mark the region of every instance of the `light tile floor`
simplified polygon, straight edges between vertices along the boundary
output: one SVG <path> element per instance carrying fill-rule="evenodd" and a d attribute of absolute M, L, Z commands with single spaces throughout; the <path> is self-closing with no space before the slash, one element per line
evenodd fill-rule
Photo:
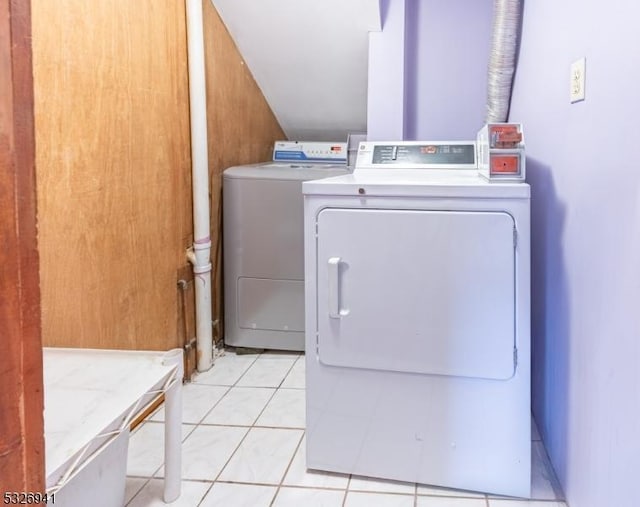
<path fill-rule="evenodd" d="M 183 507 L 475 507 L 567 507 L 534 423 L 532 430 L 532 500 L 527 501 L 405 483 L 332 473 L 308 472 L 305 467 L 304 422 L 305 417 L 304 400 L 305 395 L 304 356 L 300 354 L 269 352 L 258 355 L 238 355 L 228 350 L 209 372 L 196 375 L 191 383 L 184 386 L 183 463 L 183 485 L 181 498 L 171 505 Z M 129 447 L 126 493 L 127 507 L 163 507 L 163 410 L 159 409 L 131 435 Z"/>

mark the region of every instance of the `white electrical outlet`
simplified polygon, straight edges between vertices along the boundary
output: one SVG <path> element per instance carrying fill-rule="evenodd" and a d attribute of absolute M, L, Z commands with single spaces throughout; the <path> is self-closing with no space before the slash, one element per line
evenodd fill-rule
<path fill-rule="evenodd" d="M 572 63 L 571 67 L 570 84 L 570 102 L 573 103 L 580 101 L 585 100 L 585 88 L 586 66 L 586 59 L 584 57 Z"/>

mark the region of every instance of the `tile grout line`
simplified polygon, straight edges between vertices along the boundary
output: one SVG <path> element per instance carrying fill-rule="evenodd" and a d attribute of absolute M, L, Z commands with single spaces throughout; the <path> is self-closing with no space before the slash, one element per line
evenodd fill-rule
<path fill-rule="evenodd" d="M 218 474 L 212 481 L 206 480 L 199 480 L 194 482 L 205 482 L 211 484 L 197 505 L 201 504 L 205 497 L 213 487 L 217 480 L 233 457 L 237 452 L 251 430 L 256 427 L 255 424 L 273 398 L 276 392 L 290 373 L 295 364 L 299 359 L 299 357 L 294 360 L 281 381 L 275 388 L 269 387 L 273 392 L 263 408 L 253 421 L 250 426 L 224 425 L 213 425 L 205 424 L 204 420 L 214 409 L 228 394 L 233 387 L 238 387 L 238 383 L 256 362 L 262 354 L 258 354 L 248 365 L 244 371 L 236 380 L 233 384 L 229 385 L 205 384 L 198 384 L 204 388 L 209 387 L 221 387 L 226 388 L 223 395 L 213 405 L 196 423 L 186 423 L 193 427 L 181 441 L 181 445 L 199 426 L 222 426 L 247 428 L 247 430 L 235 449 L 223 466 Z M 136 493 L 132 496 L 127 505 L 131 504 L 134 500 L 153 479 L 163 480 L 156 475 L 164 465 L 164 461 L 152 472 L 151 477 L 135 476 L 129 477 L 145 479 L 144 483 Z M 282 482 L 295 456 L 295 451 L 280 482 Z M 150 419 L 144 423 L 164 424 L 165 421 L 154 421 Z M 303 432 L 296 448 L 297 450 L 304 436 Z M 263 386 L 257 386 L 254 388 L 266 388 Z M 279 489 L 279 485 L 276 491 L 276 496 Z"/>
<path fill-rule="evenodd" d="M 246 432 L 234 450 L 221 468 L 220 471 L 213 480 L 214 484 L 215 484 L 224 470 L 238 450 L 250 432 L 253 427 L 253 425 L 249 426 Z M 237 384 L 242 378 L 256 362 L 262 353 L 256 355 L 256 357 L 247 368 L 242 375 L 240 375 L 236 381 L 231 387 L 238 387 Z M 273 397 L 274 391 L 271 397 Z"/>
<path fill-rule="evenodd" d="M 252 429 L 256 428 L 255 423 L 260 416 L 264 411 L 270 402 L 277 391 L 279 387 L 275 387 L 271 396 L 263 408 L 255 419 L 253 423 L 249 427 L 241 426 L 248 429 L 245 434 L 227 460 L 223 466 L 220 471 L 216 476 L 213 481 L 214 485 L 217 482 L 220 476 L 228 465 L 231 460 L 236 454 L 241 446 L 248 436 Z M 231 387 L 247 387 L 245 386 L 238 386 L 237 384 L 241 379 L 249 370 L 256 362 L 263 353 L 259 353 L 256 358 L 249 366 L 245 371 L 236 381 Z M 281 384 L 284 380 L 295 363 L 295 359 L 291 366 L 280 383 Z"/>
<path fill-rule="evenodd" d="M 293 361 L 291 365 L 278 385 L 276 389 L 277 390 L 278 390 L 283 387 L 282 386 L 286 379 L 293 369 L 296 363 L 302 356 L 303 355 L 301 355 Z"/>
<path fill-rule="evenodd" d="M 345 491 L 346 488 L 322 486 L 312 486 L 289 484 L 283 484 L 281 485 L 286 488 L 306 490 L 334 491 L 339 492 Z M 273 483 L 253 482 L 249 482 L 241 480 L 216 480 L 216 484 L 229 484 L 250 485 L 272 487 L 276 489 L 277 485 Z M 191 482 L 212 482 L 207 480 L 188 480 Z M 394 495 L 402 495 L 397 493 L 388 493 Z"/>
<path fill-rule="evenodd" d="M 345 507 L 346 504 L 348 491 L 349 491 L 348 488 L 344 490 L 344 492 L 343 497 L 341 505 L 343 507 Z M 347 485 L 348 487 L 348 483 L 347 481 Z"/>
<path fill-rule="evenodd" d="M 239 376 L 231 387 L 238 387 L 237 385 L 238 383 L 255 363 L 262 354 L 263 353 L 258 353 L 255 358 L 248 366 L 240 376 Z M 237 353 L 236 351 L 236 355 L 237 357 Z"/>
<path fill-rule="evenodd" d="M 126 506 L 129 506 L 133 501 L 142 491 L 149 483 L 151 480 L 151 478 L 147 478 L 141 477 L 145 479 L 147 479 L 146 480 L 142 486 L 129 500 L 126 504 Z M 125 493 L 126 491 L 126 482 L 125 483 Z M 126 477 L 125 480 L 126 481 Z"/>
<path fill-rule="evenodd" d="M 126 476 L 125 479 L 126 482 L 126 477 L 143 478 L 147 479 L 143 486 L 136 492 L 127 504 L 130 505 L 137 496 L 142 492 L 144 488 L 148 486 L 151 481 L 155 478 L 155 476 L 164 465 L 164 456 L 162 462 L 156 469 L 151 472 L 151 477 L 139 476 Z M 139 431 L 146 425 L 152 423 L 160 423 L 164 424 L 164 421 L 151 421 L 150 419 L 144 421 L 140 424 L 135 433 Z M 183 442 L 181 439 L 181 447 Z M 161 408 L 158 408 L 157 412 Z M 128 462 L 128 455 L 127 460 Z"/>
<path fill-rule="evenodd" d="M 224 393 L 211 407 L 200 419 L 196 424 L 197 428 L 204 420 L 214 409 L 220 402 L 224 399 L 231 389 L 231 387 L 229 386 L 219 386 L 221 387 L 225 387 L 226 389 Z M 210 386 L 213 387 L 215 386 Z"/>
<path fill-rule="evenodd" d="M 218 480 L 219 478 L 250 432 L 257 427 L 256 423 L 274 397 L 277 392 L 280 388 L 282 384 L 290 373 L 293 367 L 299 358 L 296 358 L 286 372 L 282 379 L 275 388 L 269 386 L 273 391 L 271 395 L 261 410 L 253 420 L 252 424 L 248 428 L 247 432 L 241 440 L 238 445 L 214 480 L 214 485 Z M 304 429 L 303 432 L 298 443 L 284 472 L 277 487 L 274 495 L 270 503 L 271 506 L 275 501 L 280 489 L 297 451 L 304 437 Z M 238 379 L 232 387 L 240 387 L 237 384 L 257 361 L 262 354 L 261 352 L 258 356 Z M 287 428 L 267 428 L 264 429 L 289 429 Z M 266 386 L 255 386 L 262 388 L 266 388 Z M 250 388 L 252 386 L 241 386 Z M 253 485 L 257 483 L 249 483 Z"/>
<path fill-rule="evenodd" d="M 211 482 L 209 487 L 206 491 L 205 493 L 197 504 L 197 507 L 201 506 L 204 501 L 204 500 L 210 492 L 215 484 L 215 482 Z"/>
<path fill-rule="evenodd" d="M 291 373 L 292 373 L 293 369 L 300 360 L 304 361 L 306 358 L 306 354 L 303 352 L 293 363 L 291 367 L 287 372 L 283 380 L 278 388 L 290 389 L 294 389 L 305 390 L 306 392 L 306 381 L 305 383 L 305 387 L 299 388 L 301 387 L 287 387 L 282 385 L 286 380 Z M 306 369 L 306 364 L 305 367 Z"/>
<path fill-rule="evenodd" d="M 246 373 L 257 360 L 260 355 L 259 353 L 256 357 L 247 367 L 234 383 L 230 385 L 222 386 L 227 388 L 224 394 L 200 420 L 200 421 L 193 430 L 188 434 L 190 435 L 199 427 L 203 425 L 206 426 L 210 426 L 203 423 L 204 420 L 209 414 L 227 395 L 233 387 L 236 387 L 238 382 Z M 199 507 L 212 489 L 215 484 L 218 477 L 220 476 L 247 436 L 251 428 L 248 428 L 239 443 L 221 468 L 220 471 L 212 481 L 202 481 L 205 482 L 210 482 L 210 485 L 206 492 L 198 503 Z M 212 387 L 217 386 L 214 384 L 201 384 L 205 386 L 208 385 Z"/>
<path fill-rule="evenodd" d="M 205 422 L 206 417 L 212 412 L 213 408 L 209 412 L 205 417 L 200 424 L 207 426 L 237 427 L 245 427 L 252 428 L 266 406 L 265 405 L 256 418 L 249 424 L 237 424 L 225 423 Z M 232 389 L 250 389 L 252 390 L 257 389 L 268 390 L 272 391 L 271 396 L 266 400 L 266 404 L 270 402 L 274 395 L 277 389 L 272 387 L 255 387 L 237 386 L 233 385 L 235 386 L 230 386 L 229 391 L 225 395 L 229 394 Z M 222 399 L 219 401 L 222 402 Z"/>
<path fill-rule="evenodd" d="M 273 399 L 279 388 L 277 387 L 270 387 L 268 388 L 273 390 L 273 391 L 271 395 L 264 405 L 263 407 L 254 419 L 250 426 L 250 429 L 254 429 L 256 427 L 256 423 L 261 416 L 264 412 L 269 404 Z M 285 377 L 286 379 L 286 374 Z"/>
<path fill-rule="evenodd" d="M 278 429 L 302 429 L 304 434 L 305 428 L 294 428 L 280 427 L 260 426 L 256 426 L 257 422 L 264 412 L 277 393 L 281 388 L 282 384 L 290 373 L 298 359 L 293 361 L 293 362 L 290 368 L 288 369 L 283 378 L 277 386 L 271 387 L 259 387 L 264 388 L 273 389 L 273 392 L 271 396 L 267 401 L 262 409 L 253 421 L 249 429 L 257 428 Z M 252 388 L 259 388 L 257 387 L 249 387 Z M 247 387 L 246 385 L 241 387 Z"/>
<path fill-rule="evenodd" d="M 350 491 L 350 487 L 353 475 L 351 474 L 349 474 L 347 483 L 344 496 L 343 498 L 342 507 L 345 507 L 347 499 L 348 492 Z"/>
<path fill-rule="evenodd" d="M 191 423 L 182 421 L 183 424 L 195 424 L 196 427 L 199 426 L 210 413 L 226 396 L 230 391 L 244 375 L 250 369 L 261 354 L 258 354 L 254 360 L 247 366 L 247 368 L 237 380 L 231 385 L 197 383 L 192 381 L 187 383 L 189 385 L 205 388 L 210 387 L 215 387 L 226 388 L 225 392 L 201 418 L 197 423 Z M 152 417 L 158 412 L 159 412 L 164 405 L 164 403 L 151 415 L 149 416 Z M 160 422 L 164 423 L 164 416 L 162 421 L 152 421 L 150 418 L 144 422 Z M 215 360 L 212 367 L 212 369 L 215 365 Z M 222 355 L 217 357 L 224 357 Z"/>
<path fill-rule="evenodd" d="M 302 442 L 305 437 L 306 432 L 306 428 L 304 428 L 301 436 L 297 446 L 292 455 L 289 463 L 281 479 L 277 489 L 276 494 L 273 499 L 271 505 L 273 505 L 282 486 L 282 484 L 289 470 L 297 452 Z M 301 354 L 296 360 L 294 360 L 276 389 L 273 395 L 281 389 L 283 384 L 291 373 L 295 365 L 300 359 L 305 354 Z M 256 423 L 259 418 L 259 416 L 256 420 Z M 306 391 L 305 393 L 305 400 L 306 398 Z"/>
<path fill-rule="evenodd" d="M 259 358 L 258 357 L 235 383 L 234 387 L 262 388 L 280 389 L 282 384 L 290 373 L 298 358 L 294 359 L 290 367 L 286 371 L 283 377 L 277 385 L 264 386 L 264 385 L 260 386 L 242 385 L 243 386 L 237 385 L 240 380 L 244 377 L 251 367 L 255 365 Z M 259 356 L 263 356 L 262 352 Z"/>
<path fill-rule="evenodd" d="M 244 371 L 232 385 L 228 386 L 220 386 L 222 387 L 226 387 L 227 389 L 224 394 L 220 398 L 200 420 L 197 426 L 200 426 L 206 418 L 213 410 L 227 395 L 233 387 L 236 387 L 238 382 L 246 373 L 253 365 L 257 360 L 260 355 L 261 354 L 257 354 L 255 358 L 251 362 Z M 218 357 L 224 357 L 224 353 L 223 355 Z M 214 360 L 214 364 L 212 367 L 216 365 Z M 215 383 L 210 386 L 215 386 Z"/>
<path fill-rule="evenodd" d="M 284 472 L 276 489 L 275 494 L 270 504 L 270 507 L 273 506 L 280 491 L 284 481 L 290 469 L 297 452 L 300 447 L 305 436 L 304 430 L 301 436 L 298 443 Z"/>
<path fill-rule="evenodd" d="M 249 428 L 245 427 L 246 428 L 246 432 L 244 436 L 240 440 L 238 444 L 227 460 L 225 462 L 218 473 L 213 480 L 214 485 L 218 481 L 218 479 L 230 461 L 236 453 L 244 441 L 249 433 L 251 429 L 249 426 Z"/>
<path fill-rule="evenodd" d="M 304 429 L 299 441 L 283 474 L 276 489 L 276 491 L 270 503 L 270 506 L 273 506 L 280 491 L 283 482 L 290 468 L 297 451 L 298 450 L 305 435 Z M 290 367 L 285 374 L 280 382 L 276 387 L 272 395 L 254 421 L 252 428 L 256 428 L 256 423 L 264 412 L 269 404 L 273 399 L 278 391 L 281 387 L 283 383 L 291 372 L 295 364 L 299 359 L 299 358 L 293 361 Z"/>

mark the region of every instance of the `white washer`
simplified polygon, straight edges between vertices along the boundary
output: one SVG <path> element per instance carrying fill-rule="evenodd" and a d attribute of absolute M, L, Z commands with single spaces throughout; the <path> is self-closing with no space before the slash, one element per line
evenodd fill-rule
<path fill-rule="evenodd" d="M 477 174 L 474 143 L 375 142 L 361 144 L 354 174 L 304 183 L 305 228 L 306 368 L 306 432 L 308 468 L 507 495 L 530 497 L 530 424 L 530 189 L 526 183 L 490 182 Z"/>
<path fill-rule="evenodd" d="M 304 162 L 295 164 L 274 162 L 233 167 L 223 172 L 223 227 L 225 344 L 237 347 L 290 350 L 304 350 L 304 286 L 303 201 L 301 187 L 303 181 L 349 173 L 346 165 L 325 165 Z M 293 157 L 297 152 L 286 151 L 285 156 Z M 306 143 L 306 146 L 314 146 L 330 143 Z M 340 145 L 345 147 L 344 160 L 346 164 L 346 145 Z"/>

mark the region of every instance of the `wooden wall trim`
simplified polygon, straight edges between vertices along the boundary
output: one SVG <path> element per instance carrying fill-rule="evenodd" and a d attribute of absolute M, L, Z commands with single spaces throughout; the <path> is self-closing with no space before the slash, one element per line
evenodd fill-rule
<path fill-rule="evenodd" d="M 15 491 L 41 492 L 45 486 L 42 357 L 40 322 L 40 307 L 36 219 L 34 123 L 33 125 L 33 83 L 32 78 L 30 2 L 18 0 L 0 0 L 0 245 L 0 333 L 2 337 L 2 362 L 0 366 L 0 483 L 0 492 Z"/>

